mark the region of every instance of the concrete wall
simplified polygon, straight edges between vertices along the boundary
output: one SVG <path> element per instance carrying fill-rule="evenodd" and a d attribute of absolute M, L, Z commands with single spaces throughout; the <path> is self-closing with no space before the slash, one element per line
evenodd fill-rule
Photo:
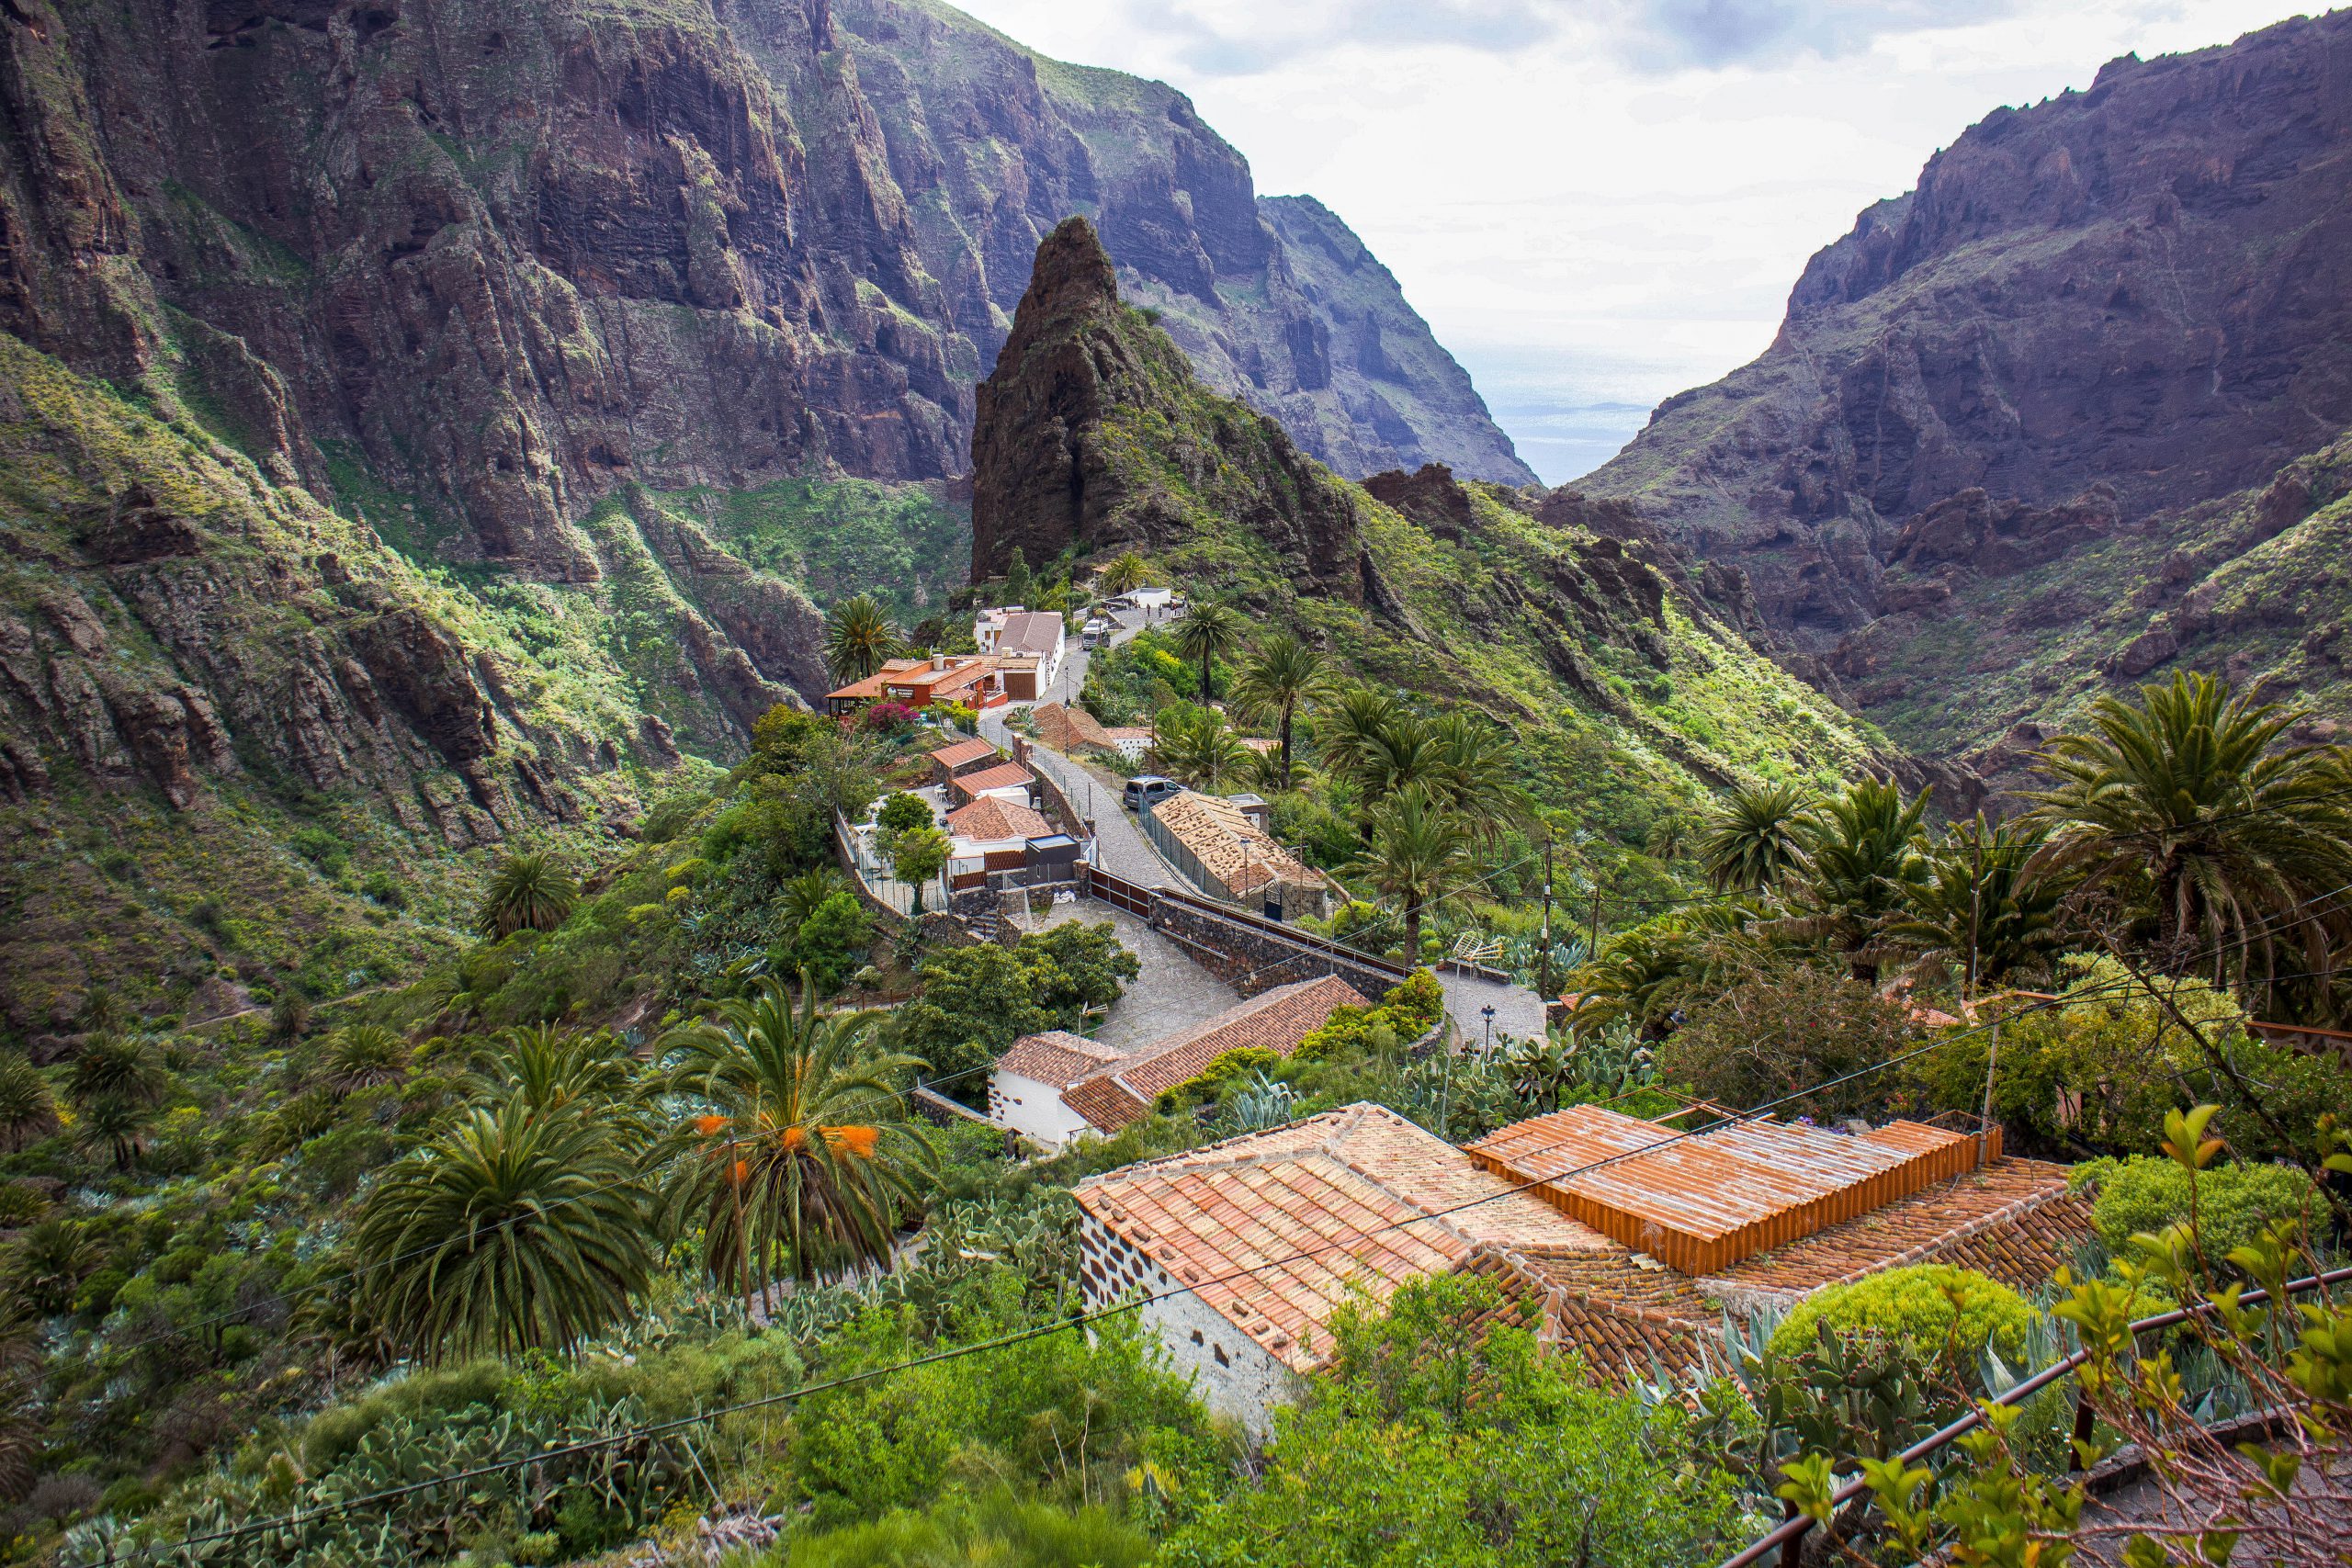
<path fill-rule="evenodd" d="M 1297 1399 L 1304 1381 L 1277 1358 L 1190 1290 L 1182 1289 L 1158 1264 L 1088 1215 L 1080 1220 L 1081 1285 L 1087 1308 L 1097 1311 L 1140 1294 L 1152 1298 L 1136 1314 L 1165 1346 L 1175 1371 L 1192 1379 L 1196 1392 L 1213 1414 L 1237 1421 L 1256 1439 L 1270 1433 L 1272 1410 Z"/>
<path fill-rule="evenodd" d="M 1023 1075 L 998 1069 L 991 1076 L 988 1101 L 990 1120 L 1057 1149 L 1080 1134 L 1091 1131 L 1090 1124 L 1064 1103 L 1058 1089 Z"/>

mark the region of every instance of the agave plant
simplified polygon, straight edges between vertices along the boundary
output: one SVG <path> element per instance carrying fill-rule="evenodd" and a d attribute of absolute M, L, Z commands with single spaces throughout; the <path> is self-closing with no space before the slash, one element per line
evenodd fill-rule
<path fill-rule="evenodd" d="M 475 923 L 479 933 L 492 941 L 501 940 L 521 930 L 551 931 L 563 924 L 578 903 L 579 889 L 573 879 L 549 854 L 535 852 L 507 855 L 492 874 Z"/>

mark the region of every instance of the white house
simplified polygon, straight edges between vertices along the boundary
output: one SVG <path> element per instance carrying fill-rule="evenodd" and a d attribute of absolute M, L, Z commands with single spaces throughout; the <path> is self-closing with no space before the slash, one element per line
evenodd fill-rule
<path fill-rule="evenodd" d="M 1119 1052 L 1062 1030 L 1019 1038 L 997 1061 L 990 1083 L 989 1103 L 989 1119 L 1055 1150 L 1092 1129 L 1085 1118 L 1065 1103 L 1061 1093 L 1066 1088 L 1124 1059 Z"/>

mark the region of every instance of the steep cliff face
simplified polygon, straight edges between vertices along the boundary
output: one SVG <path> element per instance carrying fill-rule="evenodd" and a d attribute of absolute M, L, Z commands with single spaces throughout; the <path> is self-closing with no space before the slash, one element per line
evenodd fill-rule
<path fill-rule="evenodd" d="M 1310 199 L 1257 197 L 1248 162 L 1200 118 L 1188 99 L 1161 84 L 1047 60 L 933 0 L 834 0 L 833 24 L 857 64 L 861 90 L 877 119 L 926 270 L 944 284 L 957 331 L 972 340 L 981 367 L 991 365 L 1026 285 L 1038 242 L 1067 216 L 1089 217 L 1117 266 L 1121 289 L 1132 303 L 1152 310 L 1205 386 L 1277 418 L 1301 450 L 1347 478 L 1434 458 L 1478 478 L 1517 484 L 1533 480 L 1463 372 L 1379 264 L 1339 219 Z"/>
<path fill-rule="evenodd" d="M 1253 624 L 1293 626 L 1361 675 L 1434 701 L 1484 709 L 1515 728 L 1529 784 L 1603 830 L 1637 842 L 1659 812 L 1690 812 L 1702 791 L 1740 778 L 1831 777 L 1866 765 L 1919 773 L 1749 645 L 1750 627 L 1733 622 L 1699 592 L 1711 576 L 1645 525 L 1629 503 L 1463 480 L 1440 463 L 1347 482 L 1302 454 L 1272 419 L 1203 386 L 1163 330 L 1121 299 L 1114 271 L 1088 223 L 1073 219 L 1046 237 L 995 371 L 979 390 L 973 497 L 976 572 L 998 572 L 1016 545 L 1034 562 L 1071 549 L 1083 558 L 1138 546 L 1164 570 L 1239 605 Z"/>
<path fill-rule="evenodd" d="M 1038 249 L 1028 288 L 994 371 L 979 389 L 974 445 L 974 575 L 1001 573 L 1016 547 L 1031 560 L 1050 558 L 1069 547 L 1098 551 L 1136 545 L 1160 554 L 1196 546 L 1229 546 L 1272 558 L 1298 592 L 1362 604 L 1374 570 L 1363 544 L 1355 494 L 1293 446 L 1282 426 L 1234 401 L 1204 392 L 1168 335 L 1121 299 L 1110 260 L 1087 220 L 1073 217 L 1056 229 Z"/>
<path fill-rule="evenodd" d="M 1864 703 L 1892 704 L 1908 676 L 1881 636 L 1868 656 L 1841 647 L 1886 615 L 1939 617 L 1954 641 L 1974 635 L 1972 585 L 2041 570 L 2246 488 L 2259 486 L 2352 424 L 2352 13 L 2335 12 L 2185 57 L 2111 62 L 2090 90 L 1989 117 L 1928 164 L 1914 193 L 1873 208 L 1806 268 L 1772 348 L 1723 382 L 1668 399 L 1628 451 L 1581 483 L 1594 493 L 1634 500 L 1657 528 L 1702 556 L 1743 569 L 1772 628 L 1845 673 Z"/>

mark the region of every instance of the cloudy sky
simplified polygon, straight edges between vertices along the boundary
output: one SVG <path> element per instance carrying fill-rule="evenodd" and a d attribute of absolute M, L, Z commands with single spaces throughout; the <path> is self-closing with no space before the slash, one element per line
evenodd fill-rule
<path fill-rule="evenodd" d="M 1768 345 L 1790 288 L 1811 253 L 1848 231 L 1861 207 L 1908 189 L 1924 160 L 1991 109 L 2087 86 L 2107 59 L 2212 46 L 2307 8 L 2265 0 L 962 0 L 964 8 L 1043 53 L 1162 79 L 1191 95 L 1206 119 L 1250 159 L 1261 194 L 1315 194 L 1359 231 L 1472 375 L 1524 457 L 1552 483 L 1586 472 L 1615 452 L 1663 395 L 1716 378 Z"/>

